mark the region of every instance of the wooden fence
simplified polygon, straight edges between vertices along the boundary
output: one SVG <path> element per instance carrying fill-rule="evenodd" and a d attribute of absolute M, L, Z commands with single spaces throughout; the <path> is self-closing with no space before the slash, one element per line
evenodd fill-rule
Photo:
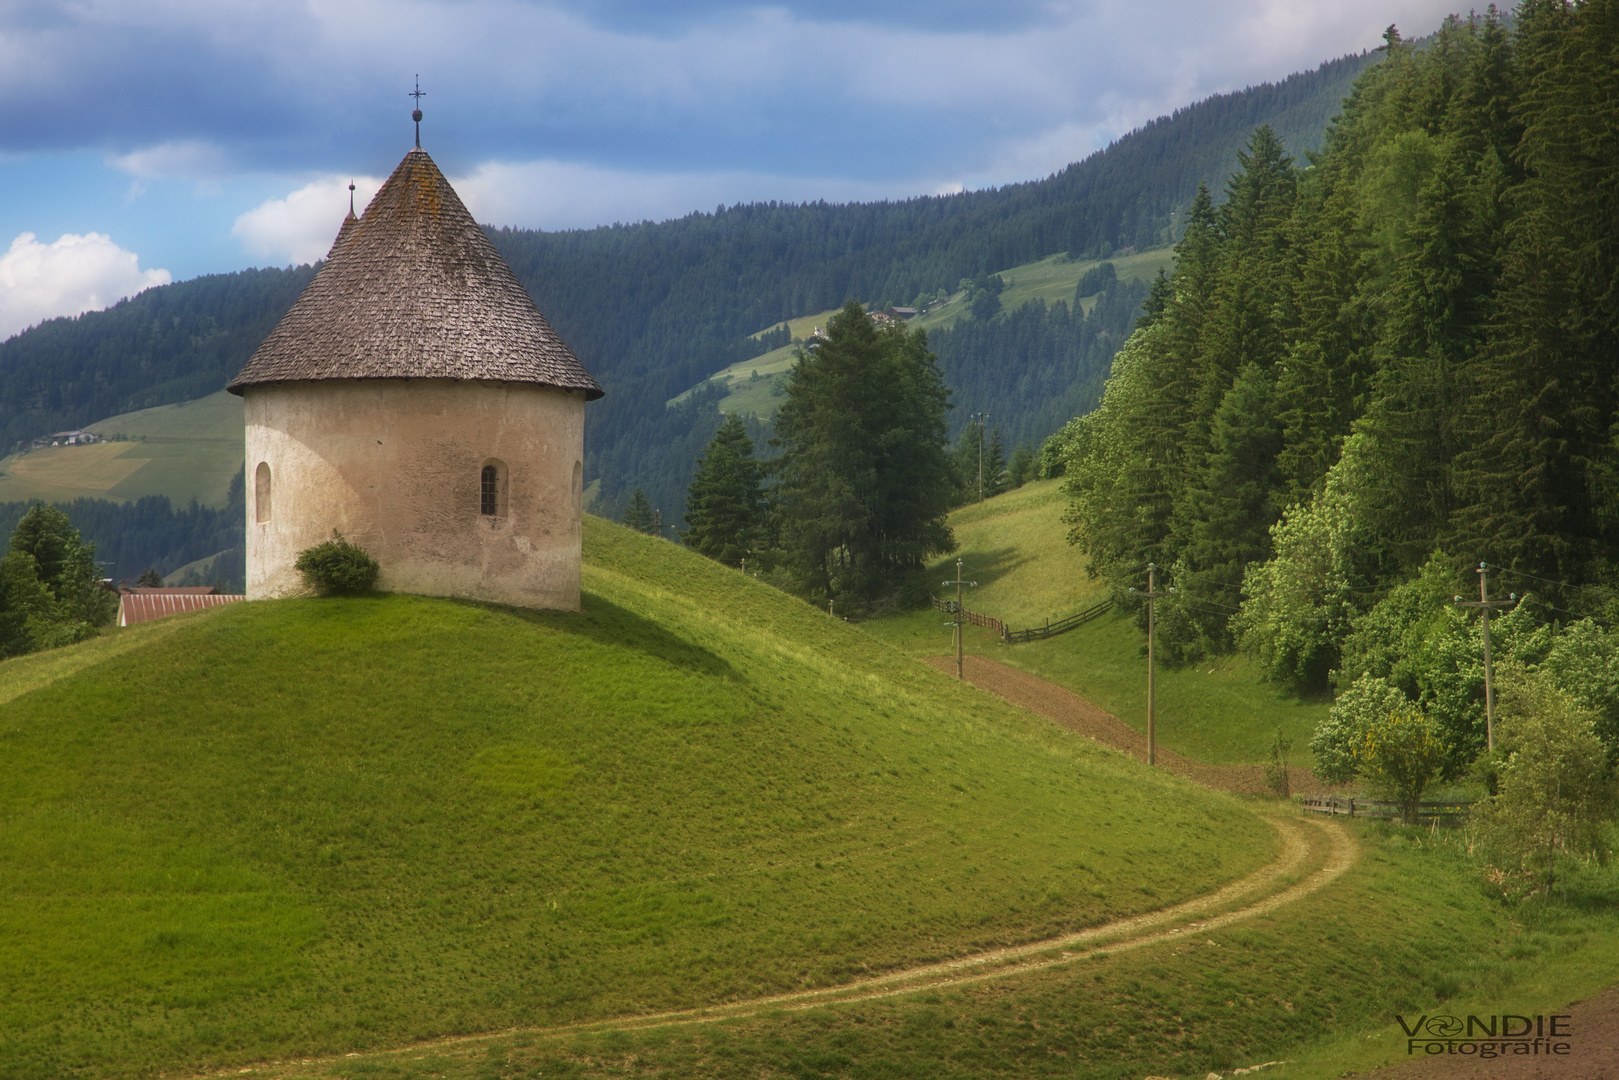
<path fill-rule="evenodd" d="M 1301 803 L 1303 810 L 1322 814 L 1381 819 L 1399 818 L 1403 816 L 1403 808 L 1395 802 L 1332 795 L 1334 796 L 1305 796 Z M 1448 802 L 1423 800 L 1419 807 L 1419 821 L 1450 825 L 1459 825 L 1466 821 L 1472 802 Z"/>
<path fill-rule="evenodd" d="M 1080 612 L 1062 619 L 1054 623 L 1048 620 L 1044 626 L 1018 631 L 1002 630 L 1003 639 L 1009 643 L 1015 643 L 1046 639 L 1076 628 L 1110 611 L 1114 601 L 1110 598 Z"/>
<path fill-rule="evenodd" d="M 962 622 L 991 629 L 1007 643 L 1018 643 L 1049 638 L 1073 629 L 1090 621 L 1112 609 L 1113 601 L 1109 599 L 1080 612 L 1055 622 L 1048 621 L 1044 626 L 1023 630 L 1010 630 L 1002 620 L 958 606 L 955 600 L 942 600 L 935 596 L 932 600 L 935 609 L 952 614 L 958 614 Z"/>
<path fill-rule="evenodd" d="M 936 609 L 958 616 L 960 620 L 969 624 L 989 628 L 1004 639 L 1006 635 L 1005 625 L 999 619 L 961 607 L 953 600 L 942 600 L 933 596 L 933 604 Z"/>

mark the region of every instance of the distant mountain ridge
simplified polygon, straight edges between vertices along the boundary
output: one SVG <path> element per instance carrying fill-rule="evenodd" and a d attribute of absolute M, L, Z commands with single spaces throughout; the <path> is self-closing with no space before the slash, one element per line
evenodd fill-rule
<path fill-rule="evenodd" d="M 639 486 L 676 522 L 693 459 L 719 422 L 712 400 L 694 399 L 666 410 L 664 402 L 748 354 L 746 336 L 795 315 L 832 308 L 849 299 L 906 304 L 918 294 L 1063 251 L 1094 258 L 1122 248 L 1163 245 L 1173 235 L 1171 211 L 1186 204 L 1200 181 L 1220 189 L 1251 129 L 1268 122 L 1294 153 L 1315 149 L 1353 79 L 1376 57 L 1358 53 L 1280 81 L 1210 98 L 1160 118 L 1047 179 L 980 191 L 871 204 L 749 204 L 664 222 L 554 233 L 489 228 L 491 238 L 550 320 L 609 393 L 592 408 L 587 433 L 587 480 L 602 479 L 602 505 L 611 510 Z M 211 276 L 149 290 L 104 312 L 50 321 L 0 344 L 0 449 L 51 430 L 82 426 L 116 413 L 198 397 L 218 390 L 242 365 L 315 272 L 301 267 Z M 1049 372 L 1016 380 L 1018 385 L 1050 387 L 1054 376 Z M 1007 416 L 1025 404 L 1014 399 L 994 403 Z"/>

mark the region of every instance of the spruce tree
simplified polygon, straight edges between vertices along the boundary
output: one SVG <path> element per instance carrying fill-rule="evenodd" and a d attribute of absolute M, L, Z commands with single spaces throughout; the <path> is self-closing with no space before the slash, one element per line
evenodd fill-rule
<path fill-rule="evenodd" d="M 992 430 L 991 436 L 984 449 L 984 495 L 988 497 L 1002 493 L 1008 488 L 1007 465 L 1003 438 L 999 428 Z"/>
<path fill-rule="evenodd" d="M 643 490 L 638 487 L 633 493 L 630 501 L 620 519 L 623 525 L 640 532 L 650 534 L 655 531 L 655 518 L 653 510 Z"/>
<path fill-rule="evenodd" d="M 697 471 L 687 493 L 685 518 L 689 527 L 680 535 L 686 546 L 726 564 L 737 566 L 763 541 L 766 509 L 762 487 L 763 467 L 754 457 L 755 448 L 739 415 L 729 413 L 697 464 Z"/>
<path fill-rule="evenodd" d="M 788 378 L 786 398 L 776 414 L 774 445 L 781 447 L 776 494 L 784 553 L 805 588 L 823 595 L 874 596 L 896 577 L 923 566 L 929 556 L 952 549 L 954 542 L 945 520 L 955 486 L 945 444 L 945 415 L 949 394 L 923 335 L 896 324 L 877 330 L 858 303 L 851 301 L 828 322 L 826 336 L 813 353 L 800 353 Z"/>
<path fill-rule="evenodd" d="M 1176 568 L 1176 583 L 1187 619 L 1207 648 L 1219 651 L 1230 646 L 1227 624 L 1241 598 L 1241 585 L 1246 566 L 1270 555 L 1270 530 L 1281 515 L 1283 490 L 1276 462 L 1282 443 L 1271 373 L 1254 362 L 1242 368 L 1217 410 L 1210 432 L 1210 452 L 1202 475 L 1178 508 L 1177 519 L 1188 524 Z"/>

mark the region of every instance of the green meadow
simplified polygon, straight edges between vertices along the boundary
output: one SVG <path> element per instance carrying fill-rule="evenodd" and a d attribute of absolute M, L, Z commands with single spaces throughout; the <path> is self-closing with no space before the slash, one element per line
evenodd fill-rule
<path fill-rule="evenodd" d="M 955 578 L 956 559 L 962 559 L 965 577 L 980 583 L 963 597 L 967 608 L 1000 618 L 1018 630 L 1078 612 L 1106 597 L 1105 588 L 1087 576 L 1084 556 L 1067 543 L 1061 480 L 1040 481 L 953 512 L 950 519 L 960 550 L 930 566 L 926 582 L 935 593 L 945 592 L 940 583 Z M 1327 700 L 1302 700 L 1263 681 L 1255 662 L 1239 655 L 1193 665 L 1158 665 L 1155 692 L 1155 732 L 1160 745 L 1209 764 L 1257 764 L 1268 760 L 1271 743 L 1278 728 L 1292 740 L 1294 763 L 1309 764 L 1307 741 L 1330 704 Z M 1046 678 L 1081 695 L 1143 732 L 1147 724 L 1145 636 L 1130 613 L 1115 611 L 1060 636 L 1009 646 L 988 630 L 967 627 L 965 649 Z M 862 630 L 917 657 L 944 655 L 952 649 L 951 631 L 943 625 L 946 617 L 930 608 L 862 623 Z"/>
<path fill-rule="evenodd" d="M 1062 933 L 1201 895 L 1273 859 L 1277 834 L 1246 805 L 1149 770 L 930 670 L 861 630 L 675 546 L 587 517 L 584 613 L 567 615 L 404 596 L 255 602 L 168 620 L 0 666 L 0 971 L 0 1073 L 9 1078 L 182 1074 L 300 1056 L 352 1053 L 428 1039 L 717 1003 L 816 986 Z"/>
<path fill-rule="evenodd" d="M 770 417 L 784 396 L 776 389 L 776 380 L 791 370 L 799 345 L 788 345 L 730 366 L 710 376 L 709 381 L 723 380 L 729 384 L 729 394 L 717 404 L 721 412 Z M 1079 278 L 1101 261 L 1069 261 L 1063 253 L 1031 263 L 998 272 L 1007 285 L 1002 295 L 1003 309 L 1011 311 L 1037 300 L 1072 302 Z M 1154 278 L 1161 269 L 1172 270 L 1173 252 L 1166 248 L 1112 257 L 1118 278 L 1128 281 Z M 909 325 L 928 331 L 952 326 L 967 314 L 967 305 L 961 302 L 965 293 L 957 293 L 941 306 L 914 319 Z M 793 339 L 807 339 L 816 326 L 824 327 L 836 308 L 787 321 Z M 1081 305 L 1088 311 L 1095 297 L 1084 298 Z M 677 402 L 690 393 L 690 389 L 670 401 Z"/>
<path fill-rule="evenodd" d="M 178 507 L 194 498 L 205 506 L 224 507 L 230 484 L 243 465 L 243 400 L 222 390 L 204 398 L 122 414 L 88 425 L 86 429 L 119 440 L 84 446 L 49 447 L 14 454 L 0 461 L 0 502 L 34 500 L 66 502 L 79 498 L 102 498 L 124 503 L 151 495 L 166 495 Z"/>
<path fill-rule="evenodd" d="M 1476 867 L 1457 838 L 1421 830 L 1348 822 L 1360 855 L 1351 869 L 1327 888 L 1236 925 L 1195 932 L 1138 951 L 1082 957 L 1042 971 L 876 1000 L 700 1024 L 637 1031 L 519 1032 L 466 1045 L 408 1047 L 397 1053 L 254 1071 L 258 1076 L 462 1080 L 655 1076 L 687 1080 L 836 1077 L 1139 1080 L 1146 1076 L 1196 1078 L 1269 1063 L 1261 1075 L 1276 1080 L 1328 1080 L 1408 1060 L 1396 1015 L 1552 1013 L 1619 980 L 1619 875 L 1592 866 L 1559 901 L 1507 908 L 1481 891 Z"/>

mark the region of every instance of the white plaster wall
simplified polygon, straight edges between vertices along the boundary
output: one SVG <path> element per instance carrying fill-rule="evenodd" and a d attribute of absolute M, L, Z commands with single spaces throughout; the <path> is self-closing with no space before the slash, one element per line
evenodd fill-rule
<path fill-rule="evenodd" d="M 249 600 L 299 595 L 308 591 L 294 564 L 299 552 L 330 537 L 334 528 L 372 554 L 382 567 L 378 587 L 387 591 L 474 598 L 523 606 L 579 610 L 582 506 L 578 464 L 582 462 L 584 394 L 533 385 L 422 379 L 316 381 L 248 386 L 245 391 L 247 497 L 246 586 Z M 492 458 L 505 464 L 503 514 L 493 519 L 480 514 L 482 466 Z M 256 478 L 260 462 L 268 464 L 272 478 L 269 521 L 257 521 Z"/>

